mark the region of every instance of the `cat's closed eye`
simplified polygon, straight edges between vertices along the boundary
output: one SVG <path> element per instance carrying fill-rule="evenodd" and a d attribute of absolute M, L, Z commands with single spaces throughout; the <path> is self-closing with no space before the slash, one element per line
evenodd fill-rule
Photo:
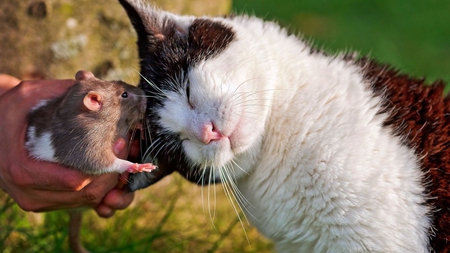
<path fill-rule="evenodd" d="M 186 83 L 186 87 L 185 89 L 187 100 L 188 103 L 192 110 L 194 107 L 191 101 L 190 94 L 190 83 L 189 78 Z"/>

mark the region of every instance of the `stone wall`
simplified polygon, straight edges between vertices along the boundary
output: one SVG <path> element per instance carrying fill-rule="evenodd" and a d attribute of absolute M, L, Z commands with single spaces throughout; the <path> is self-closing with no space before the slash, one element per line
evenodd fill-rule
<path fill-rule="evenodd" d="M 124 11 L 117 0 L 105 0 L 101 1 L 83 0 L 8 0 L 0 2 L 0 73 L 7 73 L 23 79 L 50 78 L 72 78 L 78 69 L 90 70 L 97 76 L 104 79 L 122 79 L 132 83 L 137 81 L 138 62 L 135 41 L 135 34 Z M 231 0 L 160 0 L 151 2 L 165 9 L 179 14 L 211 15 L 218 15 L 227 14 L 231 7 Z"/>

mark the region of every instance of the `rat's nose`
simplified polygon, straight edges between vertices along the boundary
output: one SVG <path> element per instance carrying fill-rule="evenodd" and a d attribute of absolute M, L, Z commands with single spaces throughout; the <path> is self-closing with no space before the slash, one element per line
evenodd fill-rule
<path fill-rule="evenodd" d="M 210 123 L 203 124 L 202 133 L 202 141 L 206 144 L 210 143 L 211 141 L 215 141 L 220 140 L 223 136 L 214 126 L 211 121 Z"/>

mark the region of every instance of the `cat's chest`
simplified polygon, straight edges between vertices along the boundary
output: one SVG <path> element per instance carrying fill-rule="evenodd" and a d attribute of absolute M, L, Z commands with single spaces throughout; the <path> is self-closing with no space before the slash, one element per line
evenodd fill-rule
<path fill-rule="evenodd" d="M 285 161 L 272 158 L 262 158 L 252 174 L 238 181 L 238 187 L 246 200 L 243 204 L 243 209 L 251 223 L 255 226 L 267 237 L 279 240 L 287 240 L 298 238 L 299 234 L 292 233 L 293 230 L 299 231 L 310 236 L 320 233 L 317 227 L 320 212 L 330 212 L 329 208 L 325 202 L 332 197 L 324 197 L 322 192 L 318 189 L 324 187 L 324 179 L 320 172 L 309 174 L 297 168 L 299 166 L 298 161 Z"/>

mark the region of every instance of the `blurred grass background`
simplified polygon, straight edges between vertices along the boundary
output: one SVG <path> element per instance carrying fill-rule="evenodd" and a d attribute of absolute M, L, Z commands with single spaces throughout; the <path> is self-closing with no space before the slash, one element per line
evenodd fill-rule
<path fill-rule="evenodd" d="M 450 84 L 450 1 L 442 0 L 423 1 L 419 0 L 369 0 L 365 1 L 351 0 L 291 0 L 285 1 L 263 0 L 233 0 L 233 8 L 238 14 L 243 12 L 254 14 L 267 20 L 278 20 L 281 25 L 289 28 L 294 33 L 299 32 L 306 38 L 312 40 L 315 44 L 330 52 L 336 52 L 344 50 L 353 50 L 372 57 L 382 62 L 390 64 L 402 72 L 417 77 L 426 77 L 430 82 L 441 78 Z"/>
<path fill-rule="evenodd" d="M 267 20 L 276 20 L 294 33 L 299 33 L 319 47 L 329 52 L 356 51 L 385 63 L 389 63 L 403 72 L 418 77 L 426 77 L 429 82 L 440 78 L 450 82 L 450 1 L 440 1 L 400 0 L 394 1 L 380 0 L 376 1 L 336 0 L 279 1 L 271 0 L 233 0 L 232 12 L 254 14 Z M 207 195 L 208 187 L 203 189 L 186 182 L 176 174 L 145 190 L 139 191 L 132 206 L 126 210 L 118 212 L 112 219 L 99 219 L 92 210 L 86 212 L 82 230 L 82 238 L 86 247 L 93 252 L 273 252 L 273 245 L 244 221 L 242 227 L 238 217 L 220 185 L 215 186 L 217 194 L 215 198 L 212 193 L 214 188 L 210 188 L 211 195 Z M 68 215 L 64 210 L 42 214 L 27 213 L 20 210 L 5 193 L 0 192 L 0 252 L 67 252 L 67 229 Z M 117 23 L 111 19 L 116 12 L 104 12 L 100 17 L 105 20 L 111 29 L 125 29 L 123 23 Z M 78 68 L 85 68 L 80 61 L 72 64 L 75 69 L 66 69 L 67 73 L 75 73 Z M 115 59 L 110 61 L 119 69 L 124 67 Z M 60 78 L 72 76 L 55 76 L 59 71 L 54 70 L 50 75 Z M 55 65 L 60 65 L 69 59 L 62 61 L 53 60 Z M 111 77 L 111 71 L 105 71 L 104 77 Z M 70 1 L 64 1 L 64 8 L 68 8 Z M 80 50 L 80 55 L 85 58 L 86 52 Z M 90 1 L 78 1 L 87 5 Z M 53 8 L 53 18 L 57 9 Z M 105 49 L 103 54 L 111 53 Z"/>

